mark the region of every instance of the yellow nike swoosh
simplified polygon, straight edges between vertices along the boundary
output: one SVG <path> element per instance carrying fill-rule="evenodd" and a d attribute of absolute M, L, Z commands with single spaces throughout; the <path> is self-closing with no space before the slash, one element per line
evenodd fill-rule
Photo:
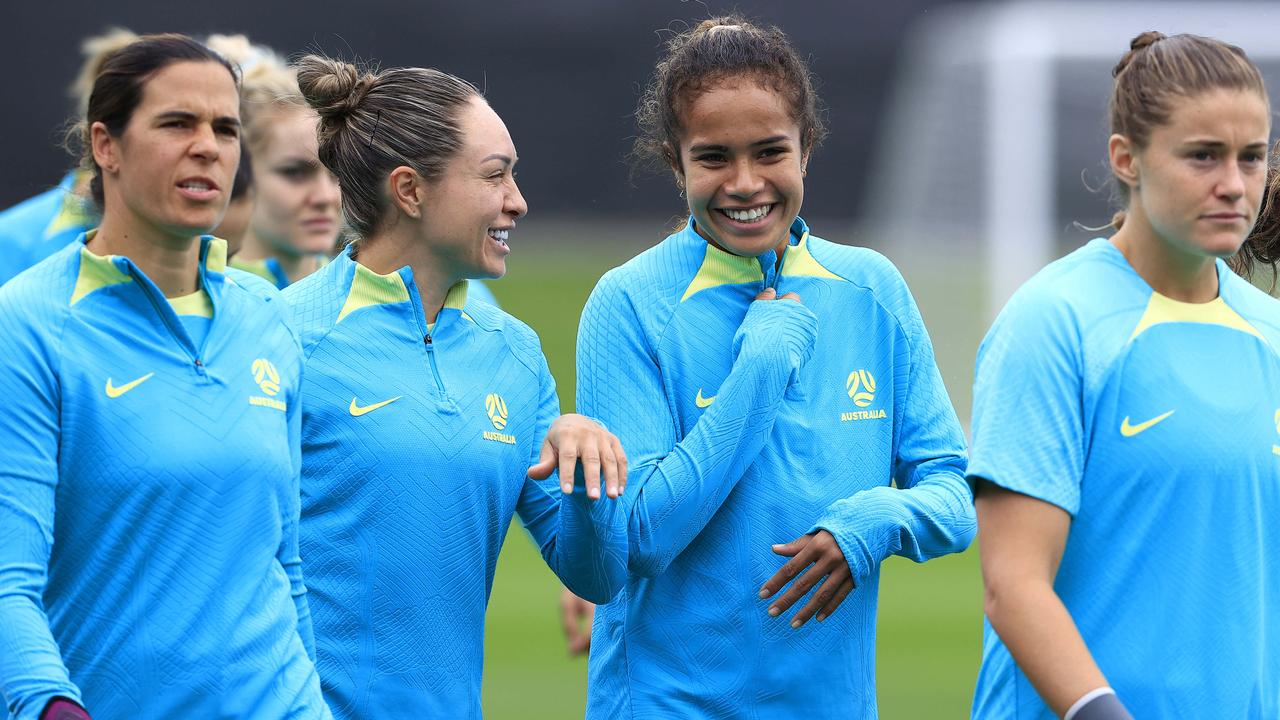
<path fill-rule="evenodd" d="M 117 387 L 113 385 L 112 379 L 108 378 L 105 388 L 106 395 L 110 398 L 116 398 L 128 392 L 154 376 L 154 372 L 145 375 L 124 385 Z"/>
<path fill-rule="evenodd" d="M 700 388 L 695 399 L 695 403 L 698 408 L 707 408 L 713 403 L 717 396 L 705 397 L 702 394 L 702 389 Z"/>
<path fill-rule="evenodd" d="M 355 396 L 352 399 L 349 408 L 349 413 L 354 417 L 359 417 L 390 404 L 401 398 L 403 396 L 397 396 L 387 400 L 362 407 L 357 404 Z"/>
<path fill-rule="evenodd" d="M 1172 410 L 1137 425 L 1130 425 L 1130 420 L 1127 415 L 1122 422 L 1120 430 L 1121 434 L 1125 437 L 1132 437 L 1144 431 L 1161 422 L 1176 412 Z"/>

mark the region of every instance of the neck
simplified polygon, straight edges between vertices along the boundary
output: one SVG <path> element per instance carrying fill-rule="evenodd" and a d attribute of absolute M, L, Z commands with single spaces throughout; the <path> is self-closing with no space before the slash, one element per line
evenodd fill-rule
<path fill-rule="evenodd" d="M 179 297 L 199 290 L 199 260 L 200 244 L 197 236 L 175 237 L 153 228 L 144 228 L 119 220 L 120 213 L 106 213 L 97 232 L 89 244 L 90 251 L 99 255 L 117 255 L 127 257 L 149 278 L 166 297 Z"/>
<path fill-rule="evenodd" d="M 358 261 L 378 274 L 386 275 L 406 265 L 410 267 L 424 314 L 428 323 L 434 323 L 444 303 L 449 290 L 462 279 L 446 269 L 448 264 L 432 254 L 429 247 L 415 231 L 412 224 L 398 223 L 393 227 L 359 242 L 358 249 Z"/>
<path fill-rule="evenodd" d="M 1214 257 L 1175 246 L 1158 235 L 1140 212 L 1130 210 L 1121 229 L 1110 239 L 1141 278 L 1158 293 L 1175 300 L 1191 303 L 1205 303 L 1215 299 L 1219 292 L 1217 271 Z"/>

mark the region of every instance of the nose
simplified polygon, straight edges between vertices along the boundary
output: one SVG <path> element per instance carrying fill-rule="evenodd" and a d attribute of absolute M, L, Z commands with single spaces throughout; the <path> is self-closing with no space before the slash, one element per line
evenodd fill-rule
<path fill-rule="evenodd" d="M 503 211 L 514 219 L 526 215 L 528 211 L 528 206 L 513 177 L 510 184 L 510 190 L 505 196 Z"/>
<path fill-rule="evenodd" d="M 220 154 L 220 150 L 217 136 L 211 124 L 199 124 L 196 130 L 188 151 L 193 155 L 211 161 L 217 160 Z"/>
<path fill-rule="evenodd" d="M 751 158 L 740 158 L 734 164 L 729 178 L 724 187 L 725 192 L 732 197 L 746 199 L 751 197 L 763 189 L 763 182 Z"/>
<path fill-rule="evenodd" d="M 326 206 L 337 207 L 341 201 L 341 192 L 336 178 L 333 174 L 322 168 L 317 175 L 317 180 L 313 188 L 311 199 L 312 204 L 319 206 Z"/>
<path fill-rule="evenodd" d="M 1246 188 L 1246 179 L 1238 162 L 1228 162 L 1223 164 L 1224 170 L 1215 189 L 1218 196 L 1234 202 L 1244 195 Z"/>

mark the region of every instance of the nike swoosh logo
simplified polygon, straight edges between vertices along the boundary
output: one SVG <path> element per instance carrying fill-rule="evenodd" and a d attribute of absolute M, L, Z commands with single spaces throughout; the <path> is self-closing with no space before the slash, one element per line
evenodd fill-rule
<path fill-rule="evenodd" d="M 1172 410 L 1137 425 L 1130 425 L 1130 419 L 1127 415 L 1122 422 L 1120 430 L 1121 434 L 1125 437 L 1132 437 L 1152 427 L 1173 415 L 1175 411 Z"/>
<path fill-rule="evenodd" d="M 397 396 L 387 400 L 362 407 L 357 404 L 355 396 L 352 399 L 349 408 L 349 413 L 354 417 L 359 417 L 390 404 L 401 398 L 403 396 Z"/>
<path fill-rule="evenodd" d="M 695 399 L 695 403 L 698 408 L 707 408 L 713 403 L 717 396 L 704 397 L 702 393 L 702 389 L 700 388 Z"/>
<path fill-rule="evenodd" d="M 116 398 L 128 392 L 154 376 L 154 371 L 128 383 L 118 387 L 113 385 L 112 379 L 108 378 L 105 388 L 106 395 L 110 398 Z"/>

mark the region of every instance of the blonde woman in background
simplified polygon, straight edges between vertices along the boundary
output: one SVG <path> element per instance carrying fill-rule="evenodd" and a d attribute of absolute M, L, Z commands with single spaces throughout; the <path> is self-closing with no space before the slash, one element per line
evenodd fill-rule
<path fill-rule="evenodd" d="M 258 275 L 283 288 L 324 266 L 337 245 L 340 232 L 340 193 L 335 178 L 321 165 L 317 155 L 316 116 L 303 99 L 298 89 L 295 72 L 270 48 L 252 44 L 244 35 L 212 35 L 206 40 L 209 47 L 240 66 L 242 77 L 242 114 L 245 144 L 251 158 L 255 185 L 254 204 L 240 249 L 229 265 Z"/>

